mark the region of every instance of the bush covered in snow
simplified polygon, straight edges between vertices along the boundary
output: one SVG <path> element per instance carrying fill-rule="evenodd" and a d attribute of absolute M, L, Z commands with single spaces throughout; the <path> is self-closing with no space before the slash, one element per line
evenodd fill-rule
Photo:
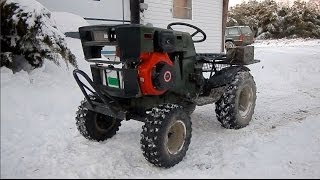
<path fill-rule="evenodd" d="M 53 20 L 52 21 L 50 11 L 34 0 L 5 0 L 0 2 L 1 14 L 1 66 L 5 66 L 13 70 L 19 69 L 21 65 L 20 61 L 26 60 L 33 68 L 35 68 L 42 66 L 44 60 L 52 61 L 59 66 L 62 60 L 68 65 L 69 63 L 76 67 L 77 65 L 75 57 L 67 47 L 64 34 L 58 30 Z"/>
<path fill-rule="evenodd" d="M 228 19 L 227 26 L 240 25 L 249 25 L 252 29 L 257 37 L 261 39 L 276 38 L 282 38 L 286 37 L 291 38 L 320 38 L 320 12 L 316 3 L 316 1 L 311 1 L 307 3 L 300 1 L 295 1 L 292 7 L 278 5 L 275 1 L 271 0 L 266 0 L 259 2 L 256 0 L 250 0 L 250 1 L 242 3 L 230 9 Z"/>

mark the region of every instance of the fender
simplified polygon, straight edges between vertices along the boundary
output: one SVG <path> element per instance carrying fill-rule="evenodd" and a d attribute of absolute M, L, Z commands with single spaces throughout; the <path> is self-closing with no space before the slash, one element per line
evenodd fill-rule
<path fill-rule="evenodd" d="M 237 73 L 241 71 L 250 71 L 250 69 L 244 66 L 230 66 L 232 67 L 225 68 L 220 71 L 219 71 L 208 80 L 208 88 L 211 88 L 209 89 L 220 87 L 228 84 L 231 83 Z"/>

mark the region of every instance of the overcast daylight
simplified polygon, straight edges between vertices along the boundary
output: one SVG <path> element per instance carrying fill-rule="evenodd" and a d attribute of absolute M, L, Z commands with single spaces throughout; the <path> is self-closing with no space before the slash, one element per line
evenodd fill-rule
<path fill-rule="evenodd" d="M 229 0 L 229 6 L 233 6 L 237 4 L 241 4 L 239 3 L 250 1 L 248 0 Z M 295 0 L 274 0 L 279 3 L 287 4 L 291 5 L 294 1 Z M 307 0 L 301 0 L 304 1 L 309 1 Z M 259 0 L 257 1 L 261 1 L 263 0 Z"/>
<path fill-rule="evenodd" d="M 235 7 L 240 0 L 55 0 L 0 0 L 1 24 L 0 68 L 1 172 L 0 179 L 205 179 L 320 179 L 320 0 L 295 1 L 291 0 L 260 0 L 254 4 L 245 2 Z"/>

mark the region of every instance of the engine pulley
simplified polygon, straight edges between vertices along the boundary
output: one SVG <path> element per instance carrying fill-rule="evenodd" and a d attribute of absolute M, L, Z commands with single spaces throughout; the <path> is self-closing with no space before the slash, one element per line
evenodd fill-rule
<path fill-rule="evenodd" d="M 141 60 L 141 62 L 138 68 L 139 80 L 141 90 L 144 95 L 160 95 L 164 93 L 174 85 L 175 74 L 172 61 L 170 60 L 169 56 L 165 53 L 154 52 L 152 53 L 144 53 L 140 56 Z"/>

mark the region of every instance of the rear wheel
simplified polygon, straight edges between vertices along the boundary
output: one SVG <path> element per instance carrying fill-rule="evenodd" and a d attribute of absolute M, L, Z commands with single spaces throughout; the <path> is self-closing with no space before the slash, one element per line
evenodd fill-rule
<path fill-rule="evenodd" d="M 227 41 L 225 44 L 225 48 L 228 49 L 235 47 L 235 44 L 231 41 Z"/>
<path fill-rule="evenodd" d="M 166 104 L 152 109 L 142 129 L 141 138 L 141 146 L 143 154 L 148 161 L 156 166 L 168 168 L 173 166 L 180 162 L 185 156 L 189 146 L 191 139 L 191 133 L 192 131 L 190 118 L 184 110 L 179 106 L 170 104 Z"/>
<path fill-rule="evenodd" d="M 256 100 L 256 86 L 252 76 L 248 71 L 242 71 L 237 73 L 233 81 L 221 97 L 216 103 L 216 113 L 218 121 L 221 122 L 222 126 L 229 129 L 239 129 L 244 127 L 248 125 L 252 118 L 254 111 Z"/>
<path fill-rule="evenodd" d="M 83 106 L 87 102 L 84 99 L 79 107 L 77 112 L 76 121 L 77 128 L 79 131 L 81 135 L 90 140 L 101 141 L 111 138 L 115 135 L 121 125 L 121 120 L 99 113 L 89 110 Z"/>

